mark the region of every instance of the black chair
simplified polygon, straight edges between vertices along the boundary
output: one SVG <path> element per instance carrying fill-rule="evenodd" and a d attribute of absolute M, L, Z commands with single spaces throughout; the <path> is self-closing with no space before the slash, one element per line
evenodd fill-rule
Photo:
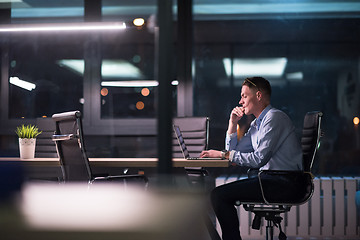
<path fill-rule="evenodd" d="M 280 232 L 279 239 L 282 240 L 287 238 L 281 228 L 281 224 L 282 218 L 280 214 L 290 211 L 291 207 L 295 205 L 300 205 L 308 201 L 311 197 L 314 191 L 313 178 L 311 171 L 316 152 L 318 148 L 321 135 L 321 121 L 323 114 L 317 111 L 315 112 L 309 112 L 305 115 L 301 141 L 303 156 L 303 171 L 276 171 L 266 170 L 258 171 L 257 176 L 259 179 L 263 200 L 259 202 L 235 202 L 238 206 L 242 204 L 245 210 L 252 212 L 255 214 L 252 225 L 252 229 L 260 229 L 261 222 L 261 218 L 265 218 L 267 222 L 266 229 L 266 239 L 273 239 L 274 226 L 279 227 Z M 285 199 L 279 196 L 274 196 L 271 191 L 271 187 L 263 183 L 262 180 L 266 175 L 279 176 L 291 179 L 300 185 L 296 195 Z"/>
<path fill-rule="evenodd" d="M 58 156 L 55 143 L 52 141 L 52 137 L 55 131 L 55 125 L 54 121 L 50 118 L 45 117 L 41 117 L 36 119 L 36 125 L 41 133 L 36 139 L 35 158 L 58 158 Z M 47 182 L 45 181 L 54 182 L 61 182 L 61 172 L 59 167 L 49 166 L 38 166 L 27 170 L 27 175 L 26 181 L 34 181 Z"/>
<path fill-rule="evenodd" d="M 52 137 L 55 131 L 55 125 L 54 121 L 50 118 L 37 118 L 36 121 L 36 125 L 42 133 L 38 136 L 36 141 L 35 156 L 37 158 L 54 158 L 58 157 L 57 151 L 56 148 L 54 141 L 52 141 Z"/>
<path fill-rule="evenodd" d="M 55 133 L 53 136 L 53 141 L 55 141 L 60 160 L 63 177 L 63 182 L 76 181 L 85 181 L 89 183 L 93 183 L 99 181 L 114 181 L 126 183 L 139 183 L 147 186 L 148 180 L 146 176 L 141 174 L 131 175 L 124 175 L 112 176 L 105 174 L 94 175 L 91 168 L 86 152 L 84 140 L 81 115 L 81 111 L 73 111 L 71 112 L 66 112 L 52 115 L 52 119 L 55 121 L 56 129 Z"/>
<path fill-rule="evenodd" d="M 209 131 L 209 125 L 210 119 L 207 117 L 177 117 L 173 119 L 173 124 L 179 126 L 181 130 L 182 135 L 186 144 L 190 157 L 198 157 L 202 151 L 208 149 Z M 203 189 L 205 190 L 214 188 L 214 182 L 210 179 L 209 174 L 206 168 L 200 167 L 186 167 L 185 170 L 189 180 L 192 186 L 198 187 L 198 190 Z M 204 218 L 204 222 L 208 230 L 211 239 L 216 240 L 221 240 L 219 235 L 213 225 L 212 217 L 205 213 Z M 173 134 L 173 158 L 182 158 L 184 157 L 175 134 Z"/>

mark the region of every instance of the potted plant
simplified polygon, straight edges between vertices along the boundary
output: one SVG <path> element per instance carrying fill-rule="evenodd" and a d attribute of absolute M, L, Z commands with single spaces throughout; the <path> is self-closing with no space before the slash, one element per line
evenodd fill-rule
<path fill-rule="evenodd" d="M 40 134 L 43 133 L 35 126 L 30 124 L 25 126 L 24 124 L 16 128 L 15 134 L 16 133 L 18 135 L 19 139 L 20 159 L 33 159 L 35 154 L 36 137 Z"/>

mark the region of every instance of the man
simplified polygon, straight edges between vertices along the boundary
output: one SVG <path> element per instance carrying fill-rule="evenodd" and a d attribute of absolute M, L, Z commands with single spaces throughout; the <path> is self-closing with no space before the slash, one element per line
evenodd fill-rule
<path fill-rule="evenodd" d="M 221 151 L 213 150 L 203 151 L 199 157 L 221 157 L 228 160 L 234 164 L 262 170 L 302 170 L 302 153 L 299 141 L 294 131 L 294 127 L 288 116 L 283 112 L 270 106 L 271 88 L 270 83 L 265 79 L 261 77 L 253 77 L 251 78 L 246 78 L 242 85 L 240 103 L 241 107 L 236 107 L 231 111 L 225 144 L 227 150 Z M 236 240 L 241 239 L 239 229 L 239 223 L 237 213 L 234 205 L 237 200 L 242 201 L 260 201 L 262 197 L 258 178 L 249 178 L 216 187 L 212 192 L 211 197 L 213 207 L 222 229 L 222 235 L 224 240 Z M 296 190 L 296 184 L 286 179 L 278 177 L 270 177 L 263 180 L 272 185 L 271 192 L 285 196 L 291 196 Z M 246 134 L 238 140 L 237 135 L 237 123 L 245 115 L 249 115 L 253 114 L 255 118 L 250 125 L 250 127 Z"/>

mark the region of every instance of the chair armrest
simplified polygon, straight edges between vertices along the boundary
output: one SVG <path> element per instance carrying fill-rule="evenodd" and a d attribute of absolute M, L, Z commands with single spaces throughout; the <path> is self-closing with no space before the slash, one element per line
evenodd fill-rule
<path fill-rule="evenodd" d="M 77 136 L 73 134 L 66 134 L 62 135 L 53 135 L 52 137 L 52 141 L 61 141 L 70 140 L 76 138 L 77 138 Z"/>

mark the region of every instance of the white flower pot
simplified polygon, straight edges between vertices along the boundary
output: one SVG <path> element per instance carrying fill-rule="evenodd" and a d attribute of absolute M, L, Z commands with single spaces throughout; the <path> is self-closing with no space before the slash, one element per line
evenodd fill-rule
<path fill-rule="evenodd" d="M 35 155 L 35 152 L 36 138 L 19 138 L 19 142 L 20 156 L 21 159 L 33 159 Z"/>

